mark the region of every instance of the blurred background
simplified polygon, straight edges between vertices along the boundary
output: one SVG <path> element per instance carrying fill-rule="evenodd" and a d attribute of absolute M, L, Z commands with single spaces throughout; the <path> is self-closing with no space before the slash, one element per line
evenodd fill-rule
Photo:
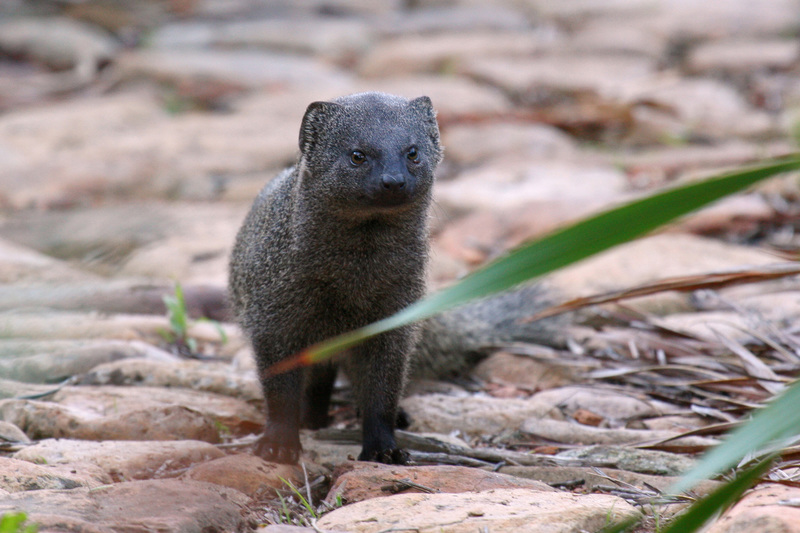
<path fill-rule="evenodd" d="M 102 281 L 110 278 L 178 281 L 224 289 L 227 257 L 235 233 L 256 191 L 296 157 L 298 129 L 305 107 L 312 101 L 365 90 L 379 90 L 408 96 L 429 95 L 437 108 L 446 151 L 437 186 L 431 278 L 434 286 L 454 279 L 507 248 L 569 220 L 659 186 L 794 150 L 800 98 L 797 31 L 800 21 L 798 0 L 727 0 L 721 3 L 686 0 L 404 0 L 89 0 L 37 1 L 4 0 L 0 5 L 0 249 L 3 283 Z M 730 200 L 684 226 L 687 231 L 743 243 L 764 242 L 786 253 L 798 250 L 795 232 L 798 197 L 795 179 L 785 179 L 755 193 Z"/>

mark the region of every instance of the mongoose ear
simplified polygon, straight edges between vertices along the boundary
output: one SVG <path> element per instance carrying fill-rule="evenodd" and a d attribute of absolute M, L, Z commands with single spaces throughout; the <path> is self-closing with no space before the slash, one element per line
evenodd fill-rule
<path fill-rule="evenodd" d="M 410 101 L 410 106 L 422 116 L 425 122 L 426 130 L 434 145 L 438 153 L 436 158 L 440 160 L 442 156 L 442 150 L 440 144 L 440 138 L 438 124 L 436 118 L 436 114 L 429 96 L 420 96 Z"/>
<path fill-rule="evenodd" d="M 322 129 L 336 109 L 340 107 L 339 105 L 331 102 L 317 101 L 311 103 L 307 108 L 302 121 L 299 137 L 299 145 L 301 153 L 305 154 L 313 145 L 315 140 Z"/>

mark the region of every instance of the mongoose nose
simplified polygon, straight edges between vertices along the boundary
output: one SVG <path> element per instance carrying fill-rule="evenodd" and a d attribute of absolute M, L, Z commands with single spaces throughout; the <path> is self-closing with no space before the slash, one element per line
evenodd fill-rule
<path fill-rule="evenodd" d="M 384 175 L 381 179 L 382 186 L 385 190 L 394 192 L 400 190 L 404 188 L 406 184 L 405 178 L 401 175 Z"/>

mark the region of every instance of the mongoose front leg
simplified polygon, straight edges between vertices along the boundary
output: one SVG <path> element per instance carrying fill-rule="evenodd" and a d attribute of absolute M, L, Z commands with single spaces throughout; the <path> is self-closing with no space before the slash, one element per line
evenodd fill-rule
<path fill-rule="evenodd" d="M 262 380 L 268 415 L 263 435 L 255 443 L 254 450 L 257 455 L 268 461 L 288 464 L 292 464 L 298 461 L 301 450 L 299 435 L 302 389 L 302 371 L 298 370 L 267 378 Z"/>
<path fill-rule="evenodd" d="M 360 377 L 356 392 L 358 402 L 362 416 L 362 450 L 358 459 L 389 464 L 406 464 L 409 458 L 408 453 L 397 446 L 394 433 L 398 410 L 398 403 L 403 389 L 407 364 L 407 353 L 413 344 L 411 331 L 405 328 L 384 334 L 360 347 L 351 356 L 352 363 L 350 372 L 358 372 Z"/>

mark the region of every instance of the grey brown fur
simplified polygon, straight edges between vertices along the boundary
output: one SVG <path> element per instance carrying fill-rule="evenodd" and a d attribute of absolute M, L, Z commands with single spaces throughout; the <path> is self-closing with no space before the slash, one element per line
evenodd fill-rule
<path fill-rule="evenodd" d="M 427 96 L 409 100 L 380 93 L 364 93 L 309 105 L 301 125 L 299 161 L 262 189 L 238 234 L 230 264 L 230 294 L 237 317 L 253 346 L 268 408 L 268 419 L 264 434 L 256 444 L 256 453 L 270 460 L 295 463 L 300 452 L 299 427 L 319 428 L 327 424 L 330 395 L 336 374 L 334 364 L 324 364 L 267 378 L 264 371 L 275 363 L 319 341 L 391 315 L 424 295 L 428 248 L 428 214 L 435 169 L 442 156 L 435 113 Z M 515 340 L 554 340 L 540 325 L 515 325 L 515 320 L 539 306 L 539 289 L 527 288 L 507 296 L 489 300 L 426 321 L 411 365 L 416 374 L 427 375 L 460 371 L 492 344 Z M 396 446 L 393 427 L 411 356 L 420 337 L 420 328 L 412 326 L 386 333 L 351 350 L 341 363 L 351 380 L 362 419 L 363 447 L 359 459 L 404 464 L 408 455 Z"/>

